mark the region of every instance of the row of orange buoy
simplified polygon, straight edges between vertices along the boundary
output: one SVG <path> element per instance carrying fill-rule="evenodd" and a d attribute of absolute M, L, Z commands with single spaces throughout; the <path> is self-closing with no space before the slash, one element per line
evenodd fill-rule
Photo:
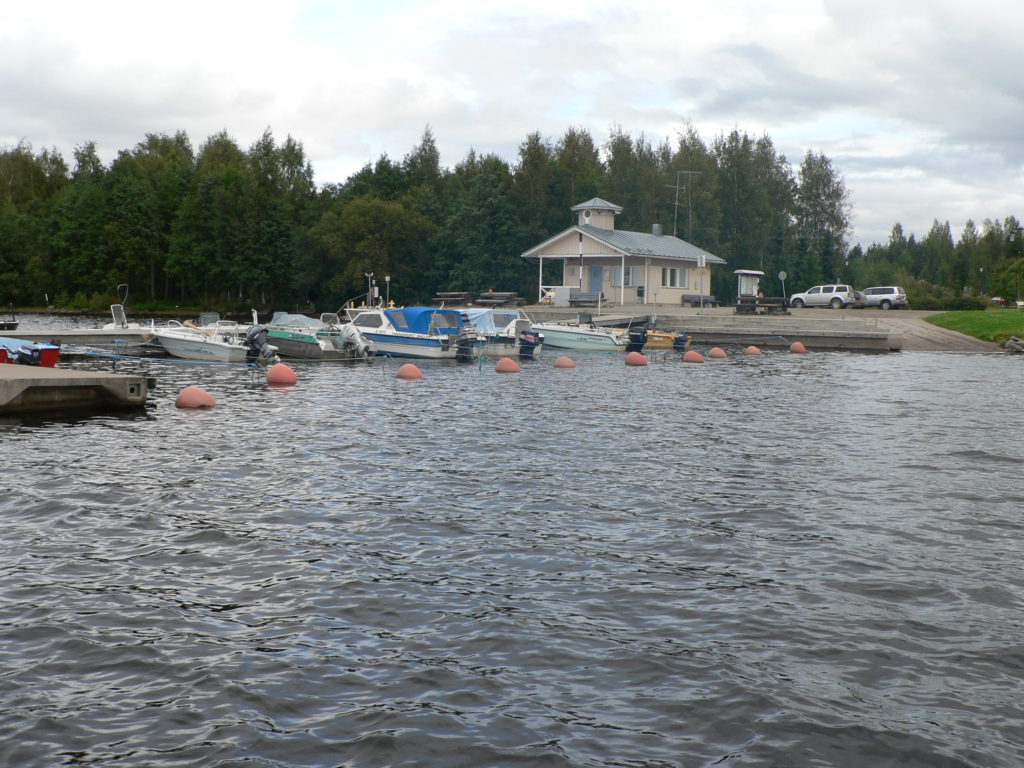
<path fill-rule="evenodd" d="M 639 352 L 628 352 L 625 361 L 626 365 L 635 366 L 642 366 L 647 365 L 647 359 Z M 689 349 L 683 354 L 683 362 L 701 363 L 706 359 L 701 353 L 695 350 Z M 727 358 L 727 353 L 721 348 L 716 346 L 709 349 L 707 357 L 713 359 Z M 790 345 L 790 352 L 796 354 L 806 353 L 806 347 L 802 342 L 796 341 Z M 750 345 L 744 349 L 744 354 L 753 356 L 764 355 L 763 351 L 755 345 Z"/>
<path fill-rule="evenodd" d="M 175 403 L 178 408 L 199 409 L 207 409 L 216 407 L 216 400 L 207 392 L 198 386 L 186 386 L 178 395 Z M 297 383 L 297 377 L 293 369 L 283 363 L 276 363 L 267 370 L 266 382 L 272 386 L 291 386 Z"/>
<path fill-rule="evenodd" d="M 417 380 L 422 378 L 422 371 L 415 365 L 411 363 L 405 363 L 397 369 L 396 377 L 408 380 Z M 512 358 L 502 357 L 497 362 L 494 370 L 498 373 L 517 373 L 521 371 L 519 363 Z M 554 368 L 575 368 L 577 363 L 567 356 L 560 356 L 554 362 Z"/>
<path fill-rule="evenodd" d="M 216 407 L 216 400 L 203 389 L 195 386 L 188 386 L 181 391 L 176 400 L 176 407 L 199 409 Z M 291 386 L 297 383 L 296 373 L 290 367 L 282 363 L 276 363 L 268 368 L 266 380 L 271 386 Z M 423 377 L 422 371 L 413 363 L 405 363 L 399 367 L 396 374 L 397 378 L 408 380 L 417 380 Z M 496 373 L 516 373 L 521 371 L 520 364 L 513 359 L 504 357 L 498 360 L 495 366 Z M 625 364 L 629 366 L 646 366 L 649 362 L 641 352 L 631 351 L 625 355 Z M 554 362 L 554 368 L 568 369 L 577 367 L 575 361 L 566 356 L 560 356 Z M 684 362 L 704 362 L 704 356 L 695 350 L 686 350 L 682 358 Z M 726 352 L 719 347 L 712 347 L 708 352 L 708 357 L 716 359 L 728 357 Z M 800 354 L 807 352 L 805 345 L 797 341 L 790 344 L 790 352 Z M 752 345 L 745 348 L 744 355 L 763 355 L 762 349 Z"/>

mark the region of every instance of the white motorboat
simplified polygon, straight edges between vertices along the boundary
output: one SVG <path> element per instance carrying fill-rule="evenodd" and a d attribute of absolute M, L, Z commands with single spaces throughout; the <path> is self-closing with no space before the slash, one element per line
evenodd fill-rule
<path fill-rule="evenodd" d="M 208 325 L 197 325 L 187 320 L 184 324 L 171 319 L 166 326 L 153 327 L 152 332 L 154 337 L 172 356 L 188 360 L 229 363 L 258 363 L 262 364 L 278 362 L 277 349 L 268 343 L 266 326 L 258 324 L 255 311 L 253 315 L 254 322 L 252 326 L 240 326 L 236 321 L 219 319 Z"/>
<path fill-rule="evenodd" d="M 517 357 L 525 359 L 533 358 L 540 353 L 544 342 L 544 335 L 534 329 L 530 320 L 522 310 L 511 308 L 471 308 L 461 310 L 465 321 L 484 337 L 483 355 L 495 357 Z"/>
<path fill-rule="evenodd" d="M 319 320 L 305 315 L 276 312 L 267 325 L 268 341 L 277 348 L 280 356 L 307 359 L 357 359 L 374 355 L 374 348 L 351 323 L 342 323 L 337 313 L 321 313 Z"/>
<path fill-rule="evenodd" d="M 628 334 L 620 329 L 602 327 L 587 323 L 557 322 L 533 322 L 532 329 L 543 334 L 545 345 L 551 348 L 604 351 L 624 350 L 628 341 Z"/>
<path fill-rule="evenodd" d="M 373 345 L 378 355 L 432 359 L 471 359 L 479 354 L 484 341 L 483 337 L 465 323 L 459 310 L 420 306 L 390 309 L 375 307 L 347 310 L 352 324 L 366 340 Z"/>

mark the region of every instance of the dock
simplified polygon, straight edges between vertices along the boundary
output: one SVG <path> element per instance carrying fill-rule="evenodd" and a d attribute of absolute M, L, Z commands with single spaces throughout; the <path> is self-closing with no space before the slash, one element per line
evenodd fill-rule
<path fill-rule="evenodd" d="M 903 346 L 902 336 L 887 326 L 888 315 L 881 316 L 876 312 L 855 316 L 825 309 L 808 311 L 799 315 L 759 314 L 736 314 L 733 307 L 706 308 L 702 311 L 688 308 L 642 305 L 618 305 L 601 314 L 582 313 L 574 309 L 554 308 L 544 305 L 522 307 L 531 319 L 550 322 L 562 322 L 580 320 L 600 325 L 652 324 L 659 330 L 687 333 L 696 344 L 750 344 L 768 348 L 788 348 L 793 341 L 800 341 L 809 349 L 878 352 L 900 351 Z"/>
<path fill-rule="evenodd" d="M 141 376 L 11 364 L 0 364 L 0 415 L 48 411 L 81 410 L 118 410 L 144 407 L 150 391 L 156 387 L 156 378 Z"/>
<path fill-rule="evenodd" d="M 22 329 L 3 333 L 9 337 L 30 341 L 56 344 L 61 346 L 74 345 L 105 346 L 123 344 L 139 344 L 152 342 L 154 338 L 152 331 L 145 327 L 134 328 L 58 329 L 36 330 Z"/>

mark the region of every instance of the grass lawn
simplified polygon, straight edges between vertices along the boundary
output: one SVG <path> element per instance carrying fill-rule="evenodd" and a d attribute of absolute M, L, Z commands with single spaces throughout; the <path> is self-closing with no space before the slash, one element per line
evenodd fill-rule
<path fill-rule="evenodd" d="M 993 307 L 985 310 L 954 311 L 933 315 L 924 318 L 927 322 L 977 338 L 1002 345 L 1011 336 L 1024 337 L 1024 312 L 1013 308 Z"/>

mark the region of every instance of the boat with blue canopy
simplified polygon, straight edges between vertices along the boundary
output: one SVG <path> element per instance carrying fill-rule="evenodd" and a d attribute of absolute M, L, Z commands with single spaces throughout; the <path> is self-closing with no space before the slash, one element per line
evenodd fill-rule
<path fill-rule="evenodd" d="M 472 359 L 479 355 L 485 339 L 465 322 L 460 310 L 421 306 L 411 306 L 402 308 L 392 308 L 372 307 L 346 310 L 352 323 L 364 339 L 372 344 L 378 355 L 432 359 Z"/>

